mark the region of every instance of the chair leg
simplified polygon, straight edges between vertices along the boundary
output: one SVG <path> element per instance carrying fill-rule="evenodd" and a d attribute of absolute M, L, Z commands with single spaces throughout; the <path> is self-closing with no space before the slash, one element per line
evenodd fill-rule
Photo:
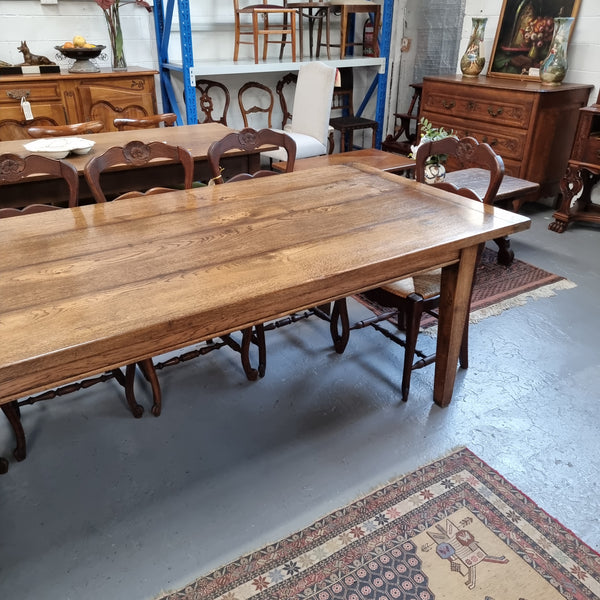
<path fill-rule="evenodd" d="M 233 62 L 237 62 L 239 54 L 240 38 L 240 31 L 239 16 L 236 15 L 235 20 L 235 32 L 234 49 Z"/>
<path fill-rule="evenodd" d="M 1 407 L 13 430 L 15 436 L 16 444 L 13 455 L 17 461 L 23 461 L 26 457 L 26 439 L 20 416 L 20 410 L 17 400 L 4 404 Z"/>
<path fill-rule="evenodd" d="M 287 34 L 283 32 L 282 37 L 282 39 L 280 47 L 279 60 L 282 60 L 286 43 L 287 38 Z M 283 29 L 287 29 L 287 13 L 283 13 Z"/>
<path fill-rule="evenodd" d="M 137 363 L 145 378 L 151 385 L 153 396 L 153 405 L 151 409 L 152 414 L 158 417 L 161 413 L 162 403 L 162 399 L 160 385 L 156 371 L 152 359 L 149 358 Z"/>
<path fill-rule="evenodd" d="M 259 32 L 258 21 L 258 15 L 255 11 L 252 16 L 253 24 L 253 40 L 254 56 L 254 60 L 255 64 L 258 64 L 258 41 L 259 37 L 258 30 Z"/>
<path fill-rule="evenodd" d="M 113 372 L 118 381 L 122 384 L 125 390 L 126 399 L 130 410 L 135 418 L 139 418 L 142 416 L 144 409 L 142 405 L 138 404 L 135 398 L 134 388 L 135 374 L 137 364 L 135 363 L 126 366 L 124 379 L 120 369 L 117 369 Z"/>
<path fill-rule="evenodd" d="M 346 299 L 344 298 L 335 301 L 331 314 L 330 323 L 330 332 L 333 342 L 335 351 L 339 354 L 343 353 L 349 340 L 350 327 Z"/>
<path fill-rule="evenodd" d="M 402 399 L 405 403 L 408 399 L 410 385 L 410 381 L 412 373 L 417 339 L 419 333 L 421 317 L 423 310 L 423 298 L 414 294 L 408 297 L 409 302 L 406 303 L 405 317 L 406 321 L 406 342 L 403 369 L 403 374 L 401 388 Z"/>
<path fill-rule="evenodd" d="M 264 333 L 264 328 L 262 324 L 255 325 L 257 326 L 247 328 L 242 331 L 242 342 L 240 351 L 242 364 L 245 373 L 248 380 L 253 381 L 264 376 L 266 369 L 266 345 Z M 253 368 L 250 359 L 250 346 L 253 341 L 258 346 L 258 353 L 259 357 L 258 368 Z"/>

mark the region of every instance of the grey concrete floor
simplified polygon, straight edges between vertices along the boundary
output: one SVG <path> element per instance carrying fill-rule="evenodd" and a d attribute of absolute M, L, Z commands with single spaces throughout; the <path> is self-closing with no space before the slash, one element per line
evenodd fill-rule
<path fill-rule="evenodd" d="M 29 457 L 22 463 L 11 462 L 9 473 L 0 477 L 0 598 L 59 600 L 151 599 L 164 590 L 174 589 L 241 555 L 287 535 L 378 486 L 460 446 L 467 446 L 596 550 L 600 548 L 598 433 L 600 429 L 599 271 L 600 228 L 575 225 L 562 235 L 546 230 L 553 210 L 542 204 L 530 205 L 523 210 L 533 218 L 532 229 L 512 238 L 517 257 L 573 280 L 577 287 L 491 317 L 471 327 L 469 370 L 459 372 L 452 405 L 442 410 L 431 403 L 432 366 L 414 373 L 409 403 L 398 401 L 400 350 L 373 330 L 355 332 L 343 357 L 332 352 L 326 323 L 313 319 L 268 334 L 269 364 L 266 378 L 253 384 L 244 379 L 237 355 L 226 349 L 160 372 L 164 396 L 163 416 L 154 419 L 148 411 L 137 421 L 127 412 L 121 389 L 113 382 L 23 409 L 24 425 L 28 433 Z M 3 418 L 0 422 L 0 452 L 8 457 L 14 441 Z M 138 397 L 149 408 L 150 400 L 144 387 Z M 355 317 L 365 309 L 353 306 Z"/>

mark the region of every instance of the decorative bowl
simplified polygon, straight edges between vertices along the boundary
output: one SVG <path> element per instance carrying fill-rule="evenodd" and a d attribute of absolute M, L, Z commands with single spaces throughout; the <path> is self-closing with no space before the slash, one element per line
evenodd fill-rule
<path fill-rule="evenodd" d="M 69 68 L 69 72 L 74 73 L 82 73 L 99 72 L 100 70 L 94 63 L 90 62 L 90 59 L 97 58 L 106 47 L 103 45 L 97 45 L 92 48 L 84 48 L 80 47 L 76 48 L 65 48 L 61 46 L 56 46 L 54 47 L 69 59 L 75 59 L 75 63 Z"/>
<path fill-rule="evenodd" d="M 81 47 L 75 48 L 64 48 L 61 46 L 55 46 L 55 49 L 59 51 L 68 58 L 78 60 L 88 60 L 93 58 L 97 58 L 105 47 L 104 45 L 97 45 L 92 48 L 85 48 Z"/>

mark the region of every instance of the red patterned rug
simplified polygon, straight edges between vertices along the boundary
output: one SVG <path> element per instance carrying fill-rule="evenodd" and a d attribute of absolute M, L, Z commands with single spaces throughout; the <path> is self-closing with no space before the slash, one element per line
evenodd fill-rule
<path fill-rule="evenodd" d="M 404 477 L 321 519 L 305 529 L 231 563 L 175 592 L 162 596 L 161 600 L 520 600 L 600 599 L 600 556 L 467 449 L 463 448 Z"/>
<path fill-rule="evenodd" d="M 524 304 L 530 300 L 554 295 L 555 291 L 575 287 L 574 283 L 564 278 L 517 259 L 509 266 L 499 265 L 496 260 L 497 254 L 494 250 L 486 247 L 483 252 L 481 262 L 478 268 L 471 303 L 471 324 L 489 316 L 496 315 L 507 309 Z M 385 309 L 357 294 L 356 299 L 377 314 L 381 314 Z M 427 328 L 437 323 L 435 318 L 425 315 L 421 321 L 422 328 Z"/>

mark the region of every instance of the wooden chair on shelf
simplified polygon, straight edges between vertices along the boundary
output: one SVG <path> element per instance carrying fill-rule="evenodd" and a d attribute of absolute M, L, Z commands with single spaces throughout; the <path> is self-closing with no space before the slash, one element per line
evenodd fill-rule
<path fill-rule="evenodd" d="M 329 121 L 335 79 L 336 69 L 318 61 L 304 63 L 299 70 L 294 94 L 291 123 L 286 123 L 283 129 L 274 130 L 285 133 L 294 139 L 297 148 L 296 157 L 298 159 L 327 154 L 332 151 Z M 285 152 L 280 148 L 278 151 L 270 151 L 262 154 L 276 162 L 286 161 Z M 290 114 L 286 101 L 285 113 Z M 293 76 L 288 80 L 293 83 Z"/>
<path fill-rule="evenodd" d="M 341 86 L 334 89 L 332 105 L 332 110 L 337 110 L 342 112 L 341 116 L 330 118 L 329 124 L 334 130 L 339 131 L 340 137 L 340 153 L 350 151 L 354 149 L 354 133 L 361 130 L 370 129 L 372 138 L 371 147 L 375 149 L 378 125 L 377 121 L 355 115 L 353 105 L 353 81 L 352 68 L 340 68 L 341 82 Z"/>
<path fill-rule="evenodd" d="M 265 85 L 257 82 L 247 82 L 239 89 L 238 96 L 238 103 L 245 127 L 251 127 L 250 120 L 251 115 L 258 115 L 262 114 L 267 123 L 260 123 L 271 129 L 272 126 L 272 118 L 274 107 L 274 96 L 272 90 Z"/>
<path fill-rule="evenodd" d="M 36 117 L 36 118 L 29 120 L 4 119 L 0 120 L 0 141 L 7 141 L 25 139 L 30 139 L 31 136 L 28 133 L 28 129 L 35 126 L 56 126 L 58 125 L 57 121 L 49 117 Z"/>
<path fill-rule="evenodd" d="M 381 332 L 390 340 L 403 346 L 405 352 L 401 390 L 403 401 L 408 399 L 412 371 L 435 362 L 435 354 L 427 356 L 421 354 L 415 363 L 416 344 L 422 315 L 427 314 L 437 317 L 436 311 L 440 303 L 441 268 L 385 285 L 362 294 L 367 300 L 387 309 L 383 313 L 350 326 L 345 299 L 336 301 L 331 315 L 330 328 L 335 350 L 342 354 L 348 342 L 350 331 L 370 326 Z M 467 187 L 458 188 L 447 182 L 436 183 L 431 185 L 489 205 L 493 204 L 504 175 L 504 163 L 488 144 L 481 144 L 471 137 L 461 138 L 449 137 L 421 145 L 417 152 L 416 161 L 416 180 L 424 183 L 425 164 L 428 157 L 441 154 L 448 155 L 448 169 L 484 168 L 491 173 L 485 194 L 481 197 Z M 464 327 L 462 344 L 459 358 L 461 368 L 468 368 L 468 319 Z M 378 324 L 391 318 L 395 318 L 399 330 L 405 330 L 404 340 Z"/>
<path fill-rule="evenodd" d="M 139 129 L 145 129 L 156 128 L 162 126 L 169 127 L 174 126 L 177 119 L 177 115 L 173 113 L 162 113 L 164 114 L 151 115 L 138 118 L 114 118 L 113 123 L 117 130 L 121 131 Z"/>
<path fill-rule="evenodd" d="M 162 161 L 166 160 L 181 164 L 183 171 L 183 187 L 188 190 L 192 187 L 194 164 L 193 157 L 186 149 L 161 142 L 152 142 L 147 144 L 137 141 L 133 141 L 122 147 L 112 147 L 100 155 L 92 158 L 85 166 L 84 175 L 95 201 L 100 203 L 108 201 L 101 186 L 101 176 L 103 172 L 121 165 L 133 165 L 140 167 L 148 165 L 157 160 Z M 152 358 L 148 358 L 133 365 L 128 365 L 124 376 L 118 380 L 125 386 L 127 403 L 135 417 L 141 417 L 144 408 L 136 402 L 133 390 L 133 385 L 136 367 L 139 367 L 146 380 L 150 383 L 153 395 L 153 405 L 151 411 L 154 416 L 159 416 L 162 408 L 162 402 L 160 386 Z M 146 191 L 133 190 L 118 196 L 114 201 L 130 198 L 159 194 L 172 191 L 172 187 L 153 187 Z"/>
<path fill-rule="evenodd" d="M 62 205 L 73 207 L 77 206 L 79 180 L 77 170 L 71 164 L 64 161 L 37 155 L 29 155 L 23 158 L 14 154 L 2 154 L 0 158 L 0 186 L 17 184 L 43 175 L 53 179 L 60 180 L 65 184 L 58 196 L 47 199 L 57 204 L 43 204 L 44 198 L 40 202 L 33 204 L 28 203 L 28 196 L 25 189 L 23 195 L 23 206 L 0 208 L 0 218 L 4 218 L 37 213 L 53 210 L 60 210 Z M 16 444 L 13 454 L 17 461 L 25 460 L 27 451 L 25 435 L 21 420 L 21 412 L 20 408 L 24 401 L 15 400 L 1 406 L 14 432 Z"/>
<path fill-rule="evenodd" d="M 411 153 L 411 146 L 416 144 L 418 133 L 418 126 L 421 96 L 423 87 L 422 83 L 414 83 L 410 85 L 413 89 L 413 93 L 407 113 L 394 113 L 396 123 L 393 134 L 388 135 L 382 143 L 382 149 L 386 151 L 407 155 Z"/>
<path fill-rule="evenodd" d="M 312 60 L 313 56 L 314 25 L 318 25 L 317 46 L 317 59 L 320 55 L 320 48 L 323 44 L 321 42 L 324 25 L 325 29 L 325 45 L 328 59 L 331 60 L 330 43 L 330 16 L 332 9 L 330 3 L 326 0 L 315 0 L 317 1 L 297 2 L 287 2 L 287 7 L 297 9 L 299 16 L 299 41 L 300 59 L 304 58 L 304 20 L 306 19 L 308 25 L 309 35 L 309 55 Z"/>
<path fill-rule="evenodd" d="M 333 13 L 340 16 L 340 58 L 344 58 L 356 46 L 363 45 L 363 42 L 355 42 L 353 27 L 355 14 L 368 14 L 372 20 L 373 24 L 373 44 L 372 55 L 377 57 L 379 56 L 378 35 L 381 25 L 381 5 L 375 1 L 365 0 L 330 0 L 329 4 Z M 324 45 L 321 41 L 322 37 L 322 29 L 323 23 L 321 22 L 319 26 L 317 49 L 317 59 L 320 55 L 320 48 Z M 329 44 L 333 47 L 339 46 L 336 44 Z"/>
<path fill-rule="evenodd" d="M 56 137 L 73 136 L 97 133 L 104 129 L 104 124 L 99 121 L 90 121 L 86 122 L 78 123 L 67 125 L 49 125 L 43 126 L 39 125 L 30 127 L 27 130 L 28 135 L 33 138 Z"/>
<path fill-rule="evenodd" d="M 196 79 L 196 88 L 198 92 L 198 102 L 201 112 L 204 113 L 204 121 L 197 121 L 200 123 L 220 123 L 227 126 L 227 114 L 230 103 L 230 94 L 228 88 L 223 84 L 216 81 L 204 79 Z M 212 117 L 215 110 L 215 91 L 223 97 L 219 105 L 223 107 L 220 112 L 221 116 L 217 118 Z"/>
<path fill-rule="evenodd" d="M 246 128 L 241 131 L 229 134 L 220 140 L 215 142 L 210 146 L 207 154 L 210 168 L 215 184 L 224 184 L 226 177 L 228 183 L 269 176 L 277 175 L 277 172 L 266 170 L 259 170 L 253 173 L 238 173 L 234 175 L 224 171 L 220 164 L 222 156 L 228 151 L 234 149 L 250 151 L 265 145 L 277 145 L 285 152 L 287 160 L 286 172 L 292 172 L 294 167 L 296 155 L 296 144 L 291 137 L 282 132 L 277 132 L 270 129 L 262 129 L 258 131 L 251 128 Z M 263 323 L 242 330 L 242 340 L 240 344 L 229 335 L 220 338 L 231 348 L 240 353 L 242 366 L 249 381 L 264 376 L 266 368 L 266 347 Z M 250 357 L 250 344 L 255 344 L 258 349 L 258 368 L 252 367 Z"/>
<path fill-rule="evenodd" d="M 286 44 L 291 44 L 292 61 L 296 62 L 296 10 L 292 8 L 287 8 L 285 0 L 282 5 L 265 0 L 261 3 L 254 3 L 240 7 L 240 0 L 233 0 L 234 8 L 235 34 L 233 62 L 238 61 L 240 44 L 253 44 L 254 52 L 254 61 L 257 65 L 259 61 L 259 38 L 263 35 L 263 60 L 267 60 L 268 45 L 274 43 L 280 45 L 280 60 L 282 59 L 284 50 Z M 270 23 L 269 18 L 281 14 L 282 23 Z M 252 23 L 242 23 L 242 15 L 250 16 Z M 252 36 L 252 41 L 242 41 L 242 36 Z M 269 36 L 281 36 L 280 40 L 276 41 L 270 40 Z M 290 40 L 286 39 L 289 33 Z M 262 26 L 258 23 L 262 20 Z"/>

